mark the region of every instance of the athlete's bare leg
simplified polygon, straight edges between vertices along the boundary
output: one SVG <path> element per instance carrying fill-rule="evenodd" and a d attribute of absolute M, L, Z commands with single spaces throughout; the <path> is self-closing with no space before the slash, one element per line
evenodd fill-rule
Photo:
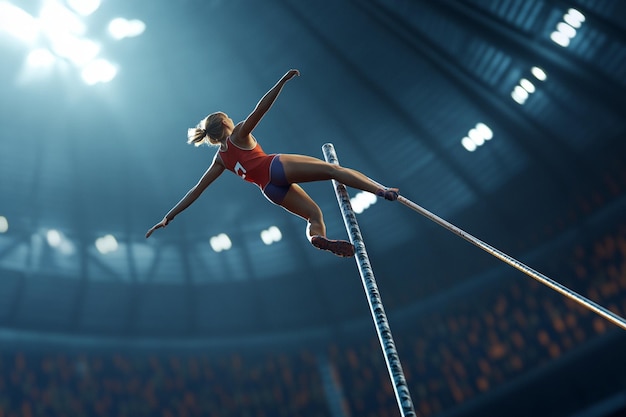
<path fill-rule="evenodd" d="M 299 185 L 294 183 L 290 187 L 285 197 L 280 205 L 290 212 L 301 217 L 307 221 L 306 233 L 309 241 L 317 248 L 330 251 L 339 256 L 344 257 L 354 255 L 354 248 L 350 242 L 342 240 L 330 240 L 326 238 L 326 230 L 321 209 Z"/>
<path fill-rule="evenodd" d="M 280 154 L 280 160 L 284 169 L 286 177 L 289 182 L 296 183 L 327 180 L 334 179 L 347 186 L 369 192 L 374 193 L 379 189 L 378 185 L 366 176 L 355 170 L 328 163 L 319 159 L 310 156 L 287 154 Z"/>
<path fill-rule="evenodd" d="M 323 219 L 323 215 L 321 210 L 319 207 L 303 189 L 298 184 L 292 184 L 280 205 L 290 212 L 301 217 L 307 221 L 307 237 L 310 241 L 311 236 L 317 235 L 326 236 L 326 228 Z"/>

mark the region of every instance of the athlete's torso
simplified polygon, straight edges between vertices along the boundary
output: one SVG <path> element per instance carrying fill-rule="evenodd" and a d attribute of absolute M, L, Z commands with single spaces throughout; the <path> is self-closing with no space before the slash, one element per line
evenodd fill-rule
<path fill-rule="evenodd" d="M 262 190 L 270 179 L 270 167 L 274 154 L 269 155 L 264 152 L 260 144 L 255 141 L 255 146 L 251 149 L 243 149 L 234 144 L 228 136 L 226 143 L 226 149 L 218 151 L 225 168 L 233 172 L 245 180 L 257 184 Z"/>

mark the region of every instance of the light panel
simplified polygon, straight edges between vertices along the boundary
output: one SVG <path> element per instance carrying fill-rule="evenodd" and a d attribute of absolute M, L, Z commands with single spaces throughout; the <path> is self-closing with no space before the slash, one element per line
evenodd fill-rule
<path fill-rule="evenodd" d="M 468 133 L 461 141 L 462 146 L 469 152 L 474 152 L 487 141 L 491 140 L 493 137 L 493 132 L 491 128 L 484 123 L 480 122 L 468 131 Z"/>
<path fill-rule="evenodd" d="M 211 248 L 216 252 L 220 252 L 228 250 L 232 248 L 232 243 L 229 237 L 224 232 L 218 235 L 211 238 L 210 241 Z"/>
<path fill-rule="evenodd" d="M 27 43 L 31 44 L 36 41 L 39 34 L 39 25 L 36 19 L 24 10 L 6 1 L 0 1 L 0 30 Z"/>

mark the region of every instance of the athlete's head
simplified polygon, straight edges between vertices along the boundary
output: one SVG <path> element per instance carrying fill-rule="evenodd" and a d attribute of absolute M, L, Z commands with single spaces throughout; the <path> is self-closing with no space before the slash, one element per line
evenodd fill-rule
<path fill-rule="evenodd" d="M 187 143 L 199 146 L 206 142 L 209 145 L 219 145 L 224 140 L 225 140 L 228 134 L 227 126 L 231 126 L 232 131 L 232 121 L 224 112 L 216 112 L 209 115 L 205 118 L 194 128 L 188 129 L 188 139 Z"/>

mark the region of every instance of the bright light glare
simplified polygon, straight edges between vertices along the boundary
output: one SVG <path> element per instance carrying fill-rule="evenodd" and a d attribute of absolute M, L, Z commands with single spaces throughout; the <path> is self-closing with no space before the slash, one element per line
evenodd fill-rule
<path fill-rule="evenodd" d="M 4 31 L 21 40 L 28 43 L 34 43 L 38 36 L 39 32 L 39 27 L 35 18 L 20 8 L 13 5 L 6 1 L 0 1 L 0 31 Z"/>
<path fill-rule="evenodd" d="M 475 128 L 470 129 L 467 135 L 461 141 L 461 143 L 466 150 L 470 152 L 474 152 L 477 148 L 481 146 L 487 141 L 493 139 L 493 131 L 484 123 L 480 122 L 475 125 Z"/>
<path fill-rule="evenodd" d="M 282 234 L 279 229 L 275 226 L 271 226 L 270 228 L 261 232 L 261 238 L 265 245 L 270 245 L 275 242 L 279 242 L 282 238 Z"/>
<path fill-rule="evenodd" d="M 95 245 L 98 251 L 102 254 L 107 254 L 116 251 L 118 248 L 118 243 L 113 235 L 108 234 L 96 240 Z"/>
<path fill-rule="evenodd" d="M 87 16 L 92 14 L 99 8 L 101 4 L 101 0 L 67 0 L 68 5 L 77 13 L 83 16 Z"/>
<path fill-rule="evenodd" d="M 519 104 L 522 105 L 525 103 L 526 99 L 527 98 L 520 96 L 515 90 L 511 93 L 511 97 Z"/>
<path fill-rule="evenodd" d="M 63 237 L 59 231 L 52 229 L 50 229 L 46 234 L 46 238 L 48 243 L 51 247 L 55 247 L 55 248 L 60 246 L 63 240 Z"/>
<path fill-rule="evenodd" d="M 514 99 L 519 103 L 522 104 L 525 102 L 529 95 L 528 92 L 519 85 L 517 85 L 514 90 L 512 94 Z"/>
<path fill-rule="evenodd" d="M 51 37 L 53 51 L 59 56 L 67 59 L 79 66 L 83 66 L 95 58 L 100 51 L 100 46 L 96 43 L 88 39 L 80 38 L 74 36 L 68 33 L 58 33 Z"/>
<path fill-rule="evenodd" d="M 229 250 L 232 246 L 232 243 L 229 237 L 226 234 L 222 233 L 216 236 L 215 236 L 210 239 L 210 244 L 213 250 L 218 253 L 225 250 Z"/>
<path fill-rule="evenodd" d="M 555 31 L 550 35 L 551 40 L 560 46 L 565 47 L 569 46 L 570 40 L 571 39 L 561 32 Z"/>
<path fill-rule="evenodd" d="M 563 20 L 557 24 L 556 29 L 550 36 L 551 40 L 557 44 L 563 47 L 569 46 L 570 42 L 577 34 L 577 28 L 580 28 L 585 19 L 584 15 L 576 9 L 569 9 L 567 13 L 563 16 Z"/>
<path fill-rule="evenodd" d="M 30 52 L 28 56 L 26 61 L 28 66 L 35 68 L 47 68 L 51 66 L 55 60 L 55 56 L 47 49 L 43 48 L 39 48 Z"/>
<path fill-rule="evenodd" d="M 485 140 L 491 140 L 493 137 L 493 131 L 485 124 L 480 122 L 476 124 L 476 128 L 480 133 L 484 139 Z"/>
<path fill-rule="evenodd" d="M 576 29 L 578 29 L 582 26 L 582 22 L 573 17 L 569 14 L 565 14 L 563 18 L 564 22 L 565 22 L 570 26 Z"/>
<path fill-rule="evenodd" d="M 547 75 L 544 70 L 536 66 L 531 68 L 531 73 L 540 81 L 544 81 L 547 79 Z"/>
<path fill-rule="evenodd" d="M 483 145 L 485 141 L 484 138 L 481 133 L 477 129 L 473 128 L 468 133 L 468 137 L 478 146 L 479 146 Z"/>
<path fill-rule="evenodd" d="M 57 36 L 62 36 L 67 34 L 82 35 L 86 32 L 86 26 L 80 18 L 74 13 L 65 7 L 57 3 L 49 2 L 41 9 L 40 16 L 40 20 L 42 28 L 51 39 Z"/>
<path fill-rule="evenodd" d="M 377 202 L 377 198 L 374 194 L 367 192 L 362 192 L 356 193 L 356 196 L 350 199 L 350 202 L 354 212 L 360 214 L 365 210 Z"/>
<path fill-rule="evenodd" d="M 564 34 L 566 36 L 571 39 L 575 37 L 577 32 L 576 31 L 573 27 L 568 24 L 564 22 L 561 22 L 557 24 L 557 31 Z"/>
<path fill-rule="evenodd" d="M 109 82 L 117 75 L 117 68 L 110 62 L 104 59 L 98 59 L 88 63 L 84 68 L 82 72 L 82 77 L 85 83 L 89 85 L 93 85 L 99 83 L 104 83 Z"/>
<path fill-rule="evenodd" d="M 470 152 L 474 152 L 477 148 L 477 146 L 474 142 L 473 140 L 466 136 L 466 137 L 463 138 L 461 142 L 463 146 L 466 150 Z"/>
<path fill-rule="evenodd" d="M 525 89 L 528 93 L 532 93 L 531 94 L 535 92 L 535 87 L 533 83 L 528 80 L 524 78 L 523 77 L 520 81 L 520 83 L 521 87 Z"/>
<path fill-rule="evenodd" d="M 0 216 L 0 233 L 5 233 L 9 230 L 8 229 L 9 226 L 7 218 L 3 216 Z"/>
<path fill-rule="evenodd" d="M 104 59 L 98 59 L 101 52 L 101 44 L 85 37 L 87 26 L 82 17 L 94 13 L 101 5 L 101 0 L 42 0 L 37 19 L 25 11 L 5 0 L 0 0 L 0 32 L 5 32 L 28 43 L 33 47 L 26 60 L 26 66 L 29 70 L 49 68 L 60 58 L 68 61 L 78 68 L 85 83 L 89 85 L 109 82 L 117 75 L 118 67 Z M 119 18 L 111 22 L 109 29 L 116 39 L 138 36 L 145 31 L 146 26 L 143 21 L 136 19 L 131 20 Z M 35 47 L 38 40 L 46 42 L 46 47 Z M 28 77 L 34 75 L 26 70 Z"/>
<path fill-rule="evenodd" d="M 145 30 L 146 26 L 144 22 L 137 19 L 129 20 L 122 18 L 115 18 L 109 23 L 108 30 L 110 34 L 114 39 L 119 40 L 129 37 L 135 37 L 141 35 Z"/>
<path fill-rule="evenodd" d="M 564 21 L 571 25 L 571 26 L 575 28 L 579 28 L 584 21 L 586 20 L 585 16 L 581 12 L 576 9 L 570 8 L 566 14 L 564 16 Z"/>

